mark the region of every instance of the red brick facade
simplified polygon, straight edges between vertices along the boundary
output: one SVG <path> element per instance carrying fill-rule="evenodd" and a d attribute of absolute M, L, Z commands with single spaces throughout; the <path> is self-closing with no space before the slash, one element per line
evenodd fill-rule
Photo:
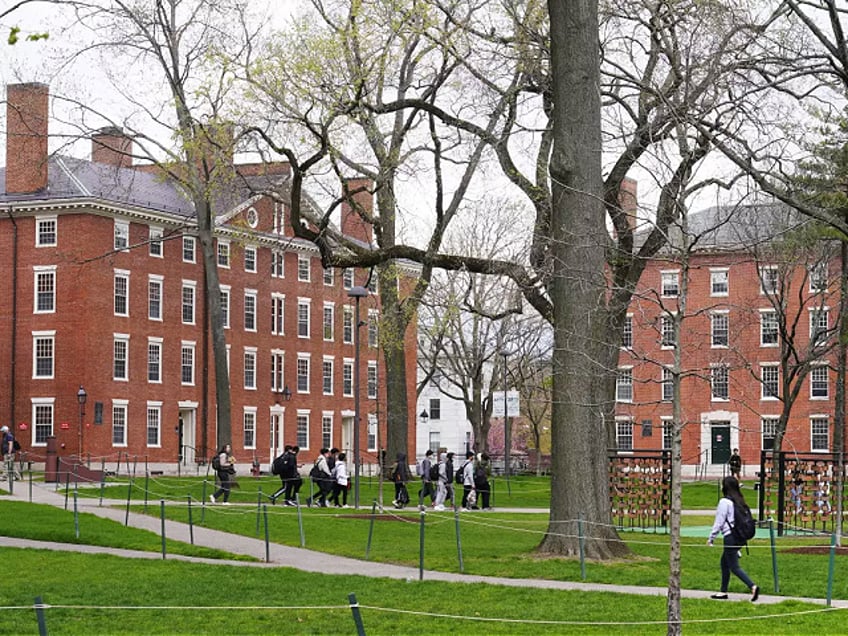
<path fill-rule="evenodd" d="M 36 149 L 15 151 L 14 130 L 10 130 L 0 231 L 0 295 L 7 300 L 0 307 L 0 414 L 13 425 L 24 450 L 43 457 L 48 436 L 55 436 L 62 455 L 77 454 L 114 461 L 119 452 L 165 466 L 206 460 L 216 441 L 214 367 L 206 320 L 203 263 L 191 216 L 91 192 L 75 197 L 59 197 L 39 185 L 41 167 L 47 168 L 45 129 L 43 148 L 38 135 L 26 138 Z M 266 466 L 285 444 L 300 444 L 302 461 L 309 461 L 323 445 L 350 451 L 353 444 L 353 298 L 347 297 L 348 284 L 365 285 L 368 271 L 355 271 L 351 280 L 338 270 L 325 274 L 316 248 L 291 236 L 283 221 L 288 210 L 266 198 L 257 198 L 236 207 L 218 230 L 219 258 L 230 261 L 218 268 L 223 295 L 228 298 L 228 343 L 234 456 L 241 464 L 256 459 Z M 379 307 L 377 294 L 361 299 L 361 409 L 360 443 L 363 463 L 375 463 L 377 443 L 386 446 L 383 360 L 374 342 Z M 93 156 L 116 172 L 131 172 L 120 131 L 106 130 L 93 143 Z M 413 325 L 407 332 L 410 422 L 414 422 L 416 333 Z M 81 429 L 77 392 L 82 385 L 87 395 Z M 51 181 L 61 166 L 50 161 Z M 356 195 L 364 205 L 372 205 L 367 195 Z M 262 168 L 250 166 L 244 172 L 259 174 Z M 284 400 L 284 387 L 291 391 L 291 400 Z M 379 421 L 379 433 L 368 419 Z"/>
<path fill-rule="evenodd" d="M 685 313 L 680 330 L 683 464 L 691 473 L 697 465 L 714 473 L 722 470 L 732 449 L 739 448 L 748 477 L 758 469 L 761 449 L 770 448 L 771 429 L 784 404 L 772 394 L 770 382 L 782 382 L 784 371 L 775 365 L 780 361 L 779 345 L 771 341 L 769 324 L 775 308 L 761 288 L 759 269 L 771 267 L 740 250 L 721 253 L 697 253 L 691 257 Z M 629 311 L 631 342 L 620 352 L 616 426 L 619 448 L 648 449 L 668 448 L 672 408 L 670 377 L 664 384 L 663 368 L 673 365 L 674 347 L 662 347 L 663 313 L 679 311 L 679 297 L 673 289 L 664 289 L 663 276 L 681 286 L 683 273 L 680 263 L 656 259 L 647 266 Z M 814 375 L 805 378 L 789 419 L 783 449 L 801 452 L 831 452 L 834 438 L 835 350 L 822 355 Z M 827 327 L 833 331 L 837 317 L 839 261 L 829 262 L 827 292 L 817 297 L 811 294 L 807 266 L 801 262 L 787 278 L 786 317 L 798 325 L 794 342 L 803 352 L 809 343 L 812 316 L 818 309 L 827 308 Z M 726 386 L 721 380 L 726 368 Z"/>

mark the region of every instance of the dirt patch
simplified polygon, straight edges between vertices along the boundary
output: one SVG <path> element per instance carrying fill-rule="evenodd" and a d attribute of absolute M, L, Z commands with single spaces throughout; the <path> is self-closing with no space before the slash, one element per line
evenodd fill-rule
<path fill-rule="evenodd" d="M 828 555 L 830 552 L 830 546 L 807 546 L 805 547 L 799 547 L 782 549 L 781 552 L 796 554 L 821 555 Z M 837 547 L 834 553 L 838 556 L 848 556 L 848 547 Z"/>

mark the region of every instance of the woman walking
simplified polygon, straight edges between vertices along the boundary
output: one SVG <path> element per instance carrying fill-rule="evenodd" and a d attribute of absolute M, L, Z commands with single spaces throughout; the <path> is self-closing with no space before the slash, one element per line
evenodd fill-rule
<path fill-rule="evenodd" d="M 218 459 L 219 465 L 217 471 L 217 475 L 220 485 L 218 489 L 214 494 L 210 495 L 210 499 L 212 503 L 216 503 L 223 497 L 222 504 L 229 505 L 228 499 L 230 495 L 232 474 L 235 474 L 235 460 L 231 455 L 231 444 L 226 444 L 220 450 L 218 454 Z"/>
<path fill-rule="evenodd" d="M 759 588 L 741 567 L 739 561 L 741 555 L 739 542 L 734 540 L 732 536 L 732 529 L 734 522 L 734 511 L 736 506 L 748 507 L 740 490 L 738 480 L 732 476 L 728 476 L 723 479 L 722 486 L 722 496 L 717 507 L 714 523 L 708 541 L 708 545 L 712 546 L 716 536 L 721 533 L 723 537 L 723 550 L 720 562 L 721 570 L 721 587 L 719 593 L 711 595 L 711 599 L 726 600 L 731 572 L 735 575 L 747 586 L 751 593 L 751 601 L 756 602 L 759 596 Z"/>

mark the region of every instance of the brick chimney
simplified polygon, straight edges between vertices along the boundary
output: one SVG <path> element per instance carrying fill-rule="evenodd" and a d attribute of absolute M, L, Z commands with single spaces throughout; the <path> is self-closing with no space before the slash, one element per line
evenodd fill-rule
<path fill-rule="evenodd" d="M 7 131 L 5 187 L 7 194 L 24 194 L 38 192 L 46 189 L 47 183 L 49 87 L 42 83 L 7 84 Z"/>
<path fill-rule="evenodd" d="M 132 139 L 119 127 L 104 127 L 92 135 L 92 141 L 91 158 L 93 162 L 105 164 L 120 168 L 131 168 L 133 163 L 132 153 Z"/>
<path fill-rule="evenodd" d="M 373 181 L 365 178 L 353 178 L 345 181 L 343 187 L 345 198 L 342 205 L 341 216 L 341 231 L 345 235 L 371 244 L 373 239 L 373 229 L 371 224 L 366 222 L 359 214 L 358 209 L 362 209 L 368 216 L 373 213 Z"/>

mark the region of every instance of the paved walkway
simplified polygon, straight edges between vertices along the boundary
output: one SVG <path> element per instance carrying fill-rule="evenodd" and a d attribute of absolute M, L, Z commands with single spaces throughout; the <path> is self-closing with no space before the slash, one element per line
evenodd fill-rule
<path fill-rule="evenodd" d="M 264 540 L 219 531 L 195 525 L 193 529 L 194 544 L 257 558 L 260 562 L 231 561 L 167 554 L 168 559 L 205 563 L 224 564 L 241 567 L 292 567 L 303 571 L 327 574 L 348 574 L 406 580 L 416 580 L 419 576 L 418 568 L 355 559 L 272 543 L 269 547 L 270 564 L 265 562 L 266 548 Z M 667 589 L 663 587 L 644 587 L 578 582 L 481 576 L 426 570 L 423 575 L 424 580 L 466 583 L 484 583 L 497 585 L 546 589 L 613 592 L 666 597 Z M 129 558 L 162 559 L 161 553 L 73 544 L 63 544 L 4 537 L 1 544 L 12 547 L 73 551 L 83 553 L 106 553 Z M 99 505 L 99 500 L 82 498 L 78 500 L 78 509 L 123 524 L 127 518 L 125 509 Z M 33 487 L 32 502 L 65 507 L 65 497 L 48 486 L 39 483 Z M 127 525 L 161 534 L 161 519 L 155 516 L 130 513 Z M 190 529 L 187 524 L 165 520 L 165 533 L 167 538 L 190 543 Z M 708 598 L 713 591 L 683 589 L 681 593 L 683 598 Z M 11 498 L 29 502 L 29 487 L 17 488 Z M 791 598 L 761 594 L 758 603 L 778 603 Z M 792 597 L 792 600 L 821 605 L 826 604 L 824 599 Z M 848 609 L 848 601 L 834 600 L 831 606 Z M 747 600 L 747 595 L 730 593 L 731 599 Z"/>

